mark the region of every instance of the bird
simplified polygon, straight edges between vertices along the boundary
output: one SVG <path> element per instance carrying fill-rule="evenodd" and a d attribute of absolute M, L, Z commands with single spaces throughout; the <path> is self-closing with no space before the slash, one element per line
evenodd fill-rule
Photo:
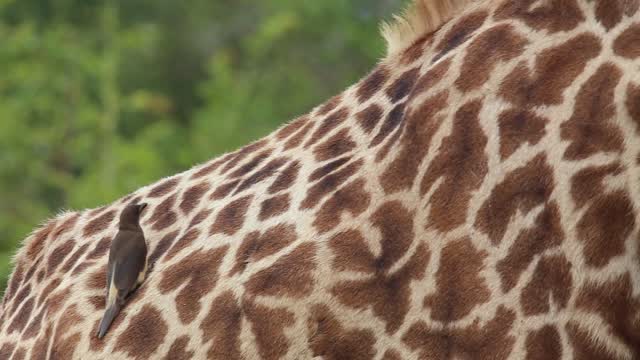
<path fill-rule="evenodd" d="M 137 289 L 145 279 L 147 271 L 147 247 L 144 234 L 139 222 L 141 213 L 147 207 L 146 203 L 130 204 L 124 208 L 120 216 L 118 232 L 111 243 L 107 268 L 107 280 L 106 309 L 99 326 L 97 337 L 102 340 L 114 319 L 119 313 L 129 298 Z"/>

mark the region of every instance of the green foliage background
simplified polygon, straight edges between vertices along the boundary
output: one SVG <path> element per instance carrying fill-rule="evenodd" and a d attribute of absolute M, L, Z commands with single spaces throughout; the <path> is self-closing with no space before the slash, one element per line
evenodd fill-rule
<path fill-rule="evenodd" d="M 99 1 L 95 0 L 0 0 L 0 188 L 0 290 L 4 289 L 10 270 L 10 259 L 20 242 L 33 228 L 62 209 L 79 209 L 95 207 L 112 201 L 137 188 L 236 148 L 266 134 L 281 124 L 308 110 L 363 76 L 384 55 L 384 44 L 378 30 L 378 23 L 400 9 L 402 0 L 184 0 Z"/>

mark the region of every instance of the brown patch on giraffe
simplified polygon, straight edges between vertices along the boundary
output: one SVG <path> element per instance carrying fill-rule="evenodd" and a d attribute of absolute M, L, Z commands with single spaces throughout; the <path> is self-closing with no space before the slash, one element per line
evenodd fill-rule
<path fill-rule="evenodd" d="M 128 202 L 135 194 L 136 193 L 131 193 L 129 194 L 124 196 L 117 201 L 117 203 L 124 204 Z"/>
<path fill-rule="evenodd" d="M 558 309 L 562 309 L 566 307 L 572 292 L 572 287 L 573 283 L 571 271 L 572 264 L 568 261 L 564 255 L 554 255 L 550 256 L 545 256 L 540 259 L 535 269 L 530 281 L 524 288 L 521 293 L 520 299 L 523 313 L 527 316 L 550 313 L 550 301 L 554 303 L 554 307 Z"/>
<path fill-rule="evenodd" d="M 244 222 L 246 213 L 253 199 L 253 195 L 249 195 L 235 200 L 228 204 L 221 210 L 217 214 L 216 219 L 210 230 L 210 235 L 222 233 L 231 236 L 241 229 Z"/>
<path fill-rule="evenodd" d="M 546 250 L 560 245 L 563 241 L 565 236 L 561 222 L 560 213 L 556 202 L 550 202 L 536 218 L 533 227 L 521 230 L 513 244 L 509 249 L 507 255 L 496 263 L 496 269 L 499 274 L 503 291 L 507 292 L 516 286 L 518 280 L 521 275 L 534 260 L 537 255 L 542 253 Z"/>
<path fill-rule="evenodd" d="M 386 82 L 390 75 L 390 71 L 383 65 L 381 65 L 371 73 L 358 85 L 357 94 L 358 99 L 361 104 L 371 98 L 374 94 L 381 90 L 383 86 Z"/>
<path fill-rule="evenodd" d="M 63 354 L 65 346 L 60 344 L 63 338 L 67 336 L 72 329 L 79 324 L 81 324 L 84 318 L 77 310 L 77 305 L 73 304 L 65 309 L 63 313 L 64 315 L 59 319 L 57 323 L 56 328 L 54 335 L 52 350 L 62 350 Z M 54 356 L 53 358 L 68 359 L 72 358 L 72 353 L 67 356 L 62 356 L 58 357 Z M 67 351 L 70 349 L 66 349 Z"/>
<path fill-rule="evenodd" d="M 69 299 L 71 291 L 70 286 L 59 290 L 46 299 L 44 306 L 48 308 L 47 315 L 48 318 L 53 318 L 60 310 L 66 303 Z"/>
<path fill-rule="evenodd" d="M 506 62 L 519 56 L 523 51 L 528 42 L 525 38 L 519 35 L 511 24 L 500 24 L 483 32 L 472 41 L 468 48 L 460 71 L 460 75 L 455 82 L 456 87 L 462 91 L 467 92 L 480 87 L 488 80 L 494 68 L 498 66 L 501 62 Z"/>
<path fill-rule="evenodd" d="M 513 311 L 507 309 L 503 306 L 499 306 L 493 319 L 487 322 L 484 326 L 480 326 L 480 322 L 476 319 L 472 324 L 465 328 L 450 326 L 438 329 L 431 328 L 423 321 L 413 324 L 401 339 L 414 351 L 419 350 L 420 359 L 440 359 L 463 358 L 483 360 L 496 360 L 507 359 L 511 352 L 515 343 L 515 338 L 509 334 L 516 316 Z"/>
<path fill-rule="evenodd" d="M 558 360 L 562 359 L 563 348 L 562 345 L 560 335 L 556 327 L 552 325 L 546 325 L 539 329 L 529 332 L 526 339 L 526 360 Z"/>
<path fill-rule="evenodd" d="M 577 27 L 585 18 L 576 0 L 549 0 L 540 5 L 537 0 L 524 0 L 520 1 L 505 1 L 497 10 L 494 15 L 497 20 L 504 20 L 510 18 L 516 18 L 524 22 L 529 26 L 537 30 L 545 29 L 551 32 L 568 31 Z"/>
<path fill-rule="evenodd" d="M 81 256 L 86 253 L 90 243 L 86 243 L 81 246 L 73 253 L 71 255 L 66 261 L 63 265 L 61 269 L 61 272 L 66 273 L 70 271 L 73 266 L 77 263 Z"/>
<path fill-rule="evenodd" d="M 401 121 L 399 125 L 397 130 L 393 132 L 393 134 L 376 155 L 375 161 L 379 163 L 387 157 L 392 148 L 395 148 L 395 146 L 403 132 L 406 126 L 406 121 Z M 404 113 L 403 116 L 404 118 Z"/>
<path fill-rule="evenodd" d="M 309 178 L 308 182 L 313 182 L 326 176 L 350 161 L 353 158 L 350 156 L 346 156 L 339 159 L 335 160 L 320 167 L 313 171 Z"/>
<path fill-rule="evenodd" d="M 381 252 L 379 256 L 374 255 L 358 233 L 354 231 L 349 231 L 330 241 L 330 246 L 334 254 L 333 267 L 368 272 L 371 276 L 362 280 L 342 282 L 333 287 L 331 291 L 341 303 L 350 307 L 360 309 L 365 309 L 371 306 L 374 314 L 386 321 L 386 331 L 390 333 L 394 332 L 398 329 L 407 313 L 409 308 L 410 284 L 412 280 L 418 280 L 423 277 L 430 255 L 426 245 L 422 243 L 416 248 L 415 252 L 405 264 L 393 274 L 389 273 L 392 267 L 405 255 L 414 239 L 413 224 L 413 214 L 405 208 L 398 202 L 389 202 L 381 206 L 372 216 L 373 225 L 379 229 L 381 234 Z M 348 257 L 354 260 L 352 264 L 346 265 Z M 355 240 L 354 244 L 345 242 L 350 240 Z"/>
<path fill-rule="evenodd" d="M 11 360 L 21 360 L 25 359 L 27 351 L 22 347 L 21 347 L 17 349 L 16 350 Z"/>
<path fill-rule="evenodd" d="M 66 257 L 73 249 L 75 246 L 75 241 L 72 239 L 70 239 L 65 242 L 57 247 L 53 250 L 48 258 L 47 265 L 47 274 L 53 274 L 53 273 Z"/>
<path fill-rule="evenodd" d="M 418 67 L 411 69 L 406 71 L 388 87 L 386 89 L 386 93 L 388 97 L 392 103 L 397 103 L 408 95 L 411 91 L 419 75 L 420 68 Z"/>
<path fill-rule="evenodd" d="M 20 308 L 16 315 L 14 315 L 13 320 L 7 328 L 7 334 L 10 334 L 14 332 L 22 332 L 31 316 L 33 310 L 34 302 L 33 298 L 28 298 Z M 13 310 L 12 313 L 16 313 Z"/>
<path fill-rule="evenodd" d="M 36 277 L 36 281 L 38 284 L 42 282 L 44 278 L 45 273 L 44 269 L 40 269 L 37 274 Z"/>
<path fill-rule="evenodd" d="M 581 329 L 577 323 L 573 321 L 569 321 L 566 326 L 566 331 L 568 336 L 569 342 L 573 348 L 573 358 L 576 360 L 618 360 L 620 358 L 609 352 L 604 344 L 600 343 L 592 337 L 589 330 Z"/>
<path fill-rule="evenodd" d="M 269 194 L 274 194 L 283 190 L 287 190 L 296 180 L 298 176 L 299 172 L 301 166 L 299 161 L 293 161 L 288 167 L 284 169 L 274 181 L 269 188 L 268 191 Z"/>
<path fill-rule="evenodd" d="M 94 217 L 100 214 L 106 210 L 107 208 L 108 210 L 108 206 L 102 206 L 91 210 L 87 213 L 87 217 L 90 218 Z"/>
<path fill-rule="evenodd" d="M 483 11 L 477 11 L 463 17 L 452 26 L 435 48 L 438 53 L 433 58 L 432 63 L 437 61 L 468 40 L 475 31 L 483 25 L 488 15 L 487 11 L 481 10 Z"/>
<path fill-rule="evenodd" d="M 543 50 L 536 58 L 535 68 L 532 72 L 523 60 L 502 82 L 499 94 L 505 99 L 516 105 L 529 108 L 540 105 L 556 105 L 562 103 L 564 92 L 584 70 L 588 62 L 600 54 L 602 48 L 600 39 L 591 33 L 583 33 L 576 36 L 560 45 Z"/>
<path fill-rule="evenodd" d="M 268 268 L 262 270 L 256 273 L 245 283 L 245 287 L 248 292 L 255 295 L 272 296 L 287 296 L 295 298 L 299 298 L 308 295 L 313 289 L 315 283 L 312 273 L 316 266 L 316 247 L 315 243 L 307 242 L 300 245 L 288 254 L 283 256 Z"/>
<path fill-rule="evenodd" d="M 339 271 L 350 271 L 367 273 L 373 271 L 376 267 L 376 258 L 371 252 L 363 236 L 360 231 L 353 229 L 349 229 L 333 236 L 329 241 L 329 245 L 334 255 L 331 264 L 333 268 Z"/>
<path fill-rule="evenodd" d="M 256 340 L 258 352 L 263 360 L 280 359 L 285 356 L 289 348 L 289 342 L 284 332 L 284 328 L 295 324 L 295 318 L 292 313 L 284 309 L 276 309 L 260 305 L 250 301 L 244 301 L 242 305 L 242 309 L 248 321 L 251 325 L 251 328 Z"/>
<path fill-rule="evenodd" d="M 95 261 L 86 260 L 80 263 L 72 270 L 71 275 L 75 276 L 80 274 L 81 273 L 87 268 L 92 265 L 95 264 Z"/>
<path fill-rule="evenodd" d="M 424 53 L 425 49 L 425 43 L 430 45 L 432 41 L 432 37 L 427 36 L 423 36 L 422 38 L 416 41 L 413 45 L 403 52 L 401 58 L 400 63 L 404 65 L 408 65 L 416 61 L 421 58 Z"/>
<path fill-rule="evenodd" d="M 624 170 L 624 167 L 619 163 L 612 164 L 598 167 L 589 167 L 581 170 L 574 175 L 571 179 L 571 194 L 576 204 L 576 208 L 581 208 L 593 199 L 606 192 L 606 189 L 603 182 L 606 176 L 613 176 L 621 174 Z"/>
<path fill-rule="evenodd" d="M 616 26 L 623 18 L 623 11 L 624 11 L 622 2 L 615 0 L 597 0 L 596 3 L 595 14 L 596 20 L 600 22 L 607 30 L 609 30 Z"/>
<path fill-rule="evenodd" d="M 554 188 L 553 172 L 547 161 L 546 155 L 541 153 L 522 167 L 516 169 L 507 175 L 502 182 L 494 186 L 490 196 L 482 205 L 476 217 L 475 226 L 488 236 L 494 244 L 500 243 L 512 218 L 518 210 L 524 215 L 536 207 L 546 202 Z"/>
<path fill-rule="evenodd" d="M 97 270 L 90 274 L 90 275 L 86 282 L 86 287 L 89 289 L 106 289 L 106 285 L 107 264 L 105 264 Z"/>
<path fill-rule="evenodd" d="M 149 359 L 162 344 L 169 330 L 160 310 L 149 304 L 143 306 L 137 314 L 133 315 L 127 328 L 121 333 L 117 339 L 113 351 L 122 352 L 135 359 Z"/>
<path fill-rule="evenodd" d="M 26 341 L 36 336 L 40 333 L 42 320 L 45 313 L 48 309 L 44 305 L 40 310 L 37 315 L 30 320 L 21 337 L 21 341 Z"/>
<path fill-rule="evenodd" d="M 178 241 L 176 241 L 167 253 L 163 261 L 168 261 L 170 260 L 181 251 L 189 247 L 201 234 L 200 230 L 196 228 L 191 228 L 188 232 L 181 237 Z"/>
<path fill-rule="evenodd" d="M 226 174 L 229 170 L 233 169 L 236 165 L 240 164 L 242 160 L 248 156 L 264 147 L 268 142 L 266 138 L 250 144 L 233 153 L 229 154 L 231 158 L 221 170 L 222 175 Z"/>
<path fill-rule="evenodd" d="M 577 225 L 578 239 L 584 244 L 583 253 L 586 264 L 596 267 L 606 266 L 614 257 L 625 254 L 625 241 L 631 234 L 635 225 L 635 219 L 633 205 L 625 191 L 620 190 L 595 198 Z"/>
<path fill-rule="evenodd" d="M 498 122 L 500 137 L 500 154 L 502 159 L 506 159 L 510 156 L 523 145 L 527 143 L 531 145 L 535 145 L 543 138 L 546 133 L 545 127 L 549 120 L 529 110 L 512 108 L 501 113 Z"/>
<path fill-rule="evenodd" d="M 20 305 L 27 299 L 27 297 L 31 292 L 31 286 L 30 284 L 26 284 L 17 294 L 15 297 L 10 313 L 14 314 L 17 310 Z"/>
<path fill-rule="evenodd" d="M 298 118 L 297 118 L 279 129 L 276 133 L 275 136 L 277 139 L 282 141 L 288 138 L 307 124 L 310 120 L 308 116 L 303 116 Z"/>
<path fill-rule="evenodd" d="M 81 339 L 81 334 L 77 331 L 74 335 L 67 336 L 63 339 L 54 342 L 51 351 L 49 359 L 72 359 L 79 343 Z"/>
<path fill-rule="evenodd" d="M 465 222 L 469 203 L 473 192 L 480 187 L 488 170 L 488 161 L 485 151 L 487 138 L 480 125 L 478 116 L 482 106 L 481 101 L 475 100 L 464 105 L 456 112 L 453 122 L 453 126 L 450 135 L 443 139 L 437 155 L 430 164 L 420 186 L 421 194 L 425 194 L 439 178 L 444 178 L 431 197 L 427 227 L 434 227 L 443 232 L 451 230 Z M 416 166 L 413 173 L 417 173 Z"/>
<path fill-rule="evenodd" d="M 262 168 L 247 178 L 239 185 L 234 194 L 241 192 L 271 177 L 276 174 L 279 169 L 287 163 L 288 159 L 280 157 L 272 160 L 268 163 Z"/>
<path fill-rule="evenodd" d="M 303 147 L 308 148 L 316 143 L 348 118 L 350 112 L 348 108 L 342 107 L 331 114 L 324 119 L 309 139 Z"/>
<path fill-rule="evenodd" d="M 378 132 L 371 142 L 369 147 L 375 147 L 381 143 L 395 130 L 402 124 L 404 117 L 405 103 L 400 103 L 395 106 L 389 113 L 386 117 L 383 123 Z"/>
<path fill-rule="evenodd" d="M 316 159 L 319 162 L 336 158 L 343 154 L 353 150 L 358 145 L 354 142 L 349 134 L 349 128 L 344 128 L 336 134 L 331 137 L 324 142 L 316 146 L 313 151 Z"/>
<path fill-rule="evenodd" d="M 40 254 L 33 263 L 30 264 L 29 269 L 25 275 L 22 283 L 23 285 L 29 283 L 33 277 L 36 270 L 40 269 L 41 267 L 39 266 L 44 259 L 44 255 Z"/>
<path fill-rule="evenodd" d="M 637 321 L 640 314 L 640 296 L 634 296 L 634 285 L 630 273 L 624 273 L 618 277 L 600 284 L 596 283 L 588 283 L 583 286 L 578 295 L 576 301 L 576 307 L 601 317 L 608 325 L 608 332 L 631 349 L 633 356 L 640 356 L 640 322 Z"/>
<path fill-rule="evenodd" d="M 151 198 L 155 198 L 162 197 L 168 194 L 175 189 L 180 181 L 180 177 L 175 177 L 164 181 L 151 189 L 148 194 L 147 197 Z"/>
<path fill-rule="evenodd" d="M 208 218 L 211 214 L 214 211 L 211 209 L 203 209 L 197 213 L 192 219 L 188 227 L 190 228 L 198 225 Z"/>
<path fill-rule="evenodd" d="M 4 295 L 3 304 L 7 304 L 9 300 L 11 300 L 18 290 L 19 286 L 23 279 L 24 273 L 24 263 L 16 259 L 17 263 L 16 262 L 14 270 L 11 275 Z M 5 313 L 3 311 L 3 316 Z"/>
<path fill-rule="evenodd" d="M 191 187 L 183 193 L 181 202 L 179 206 L 183 213 L 188 214 L 199 205 L 201 199 L 204 195 L 210 188 L 210 184 L 207 182 L 203 182 L 198 184 Z"/>
<path fill-rule="evenodd" d="M 437 117 L 437 114 L 446 107 L 447 103 L 448 93 L 443 91 L 426 100 L 415 110 L 410 114 L 406 124 L 407 129 L 404 132 L 400 143 L 402 147 L 398 156 L 389 166 L 380 177 L 380 181 L 386 193 L 391 193 L 410 188 L 413 184 L 417 175 L 417 169 L 422 162 L 429 149 L 432 138 L 439 127 L 443 117 Z"/>
<path fill-rule="evenodd" d="M 317 212 L 313 225 L 318 229 L 320 233 L 324 233 L 336 227 L 340 222 L 342 214 L 346 212 L 350 213 L 354 218 L 366 210 L 370 203 L 371 197 L 364 189 L 366 182 L 362 179 L 357 179 L 336 192 L 327 200 L 323 204 Z"/>
<path fill-rule="evenodd" d="M 271 150 L 265 150 L 257 155 L 247 163 L 243 165 L 228 176 L 232 179 L 236 178 L 241 177 L 246 175 L 255 169 L 265 160 L 270 156 Z"/>
<path fill-rule="evenodd" d="M 215 191 L 210 195 L 209 199 L 212 200 L 218 200 L 227 197 L 237 186 L 240 182 L 240 179 L 235 179 L 237 180 L 230 181 L 223 184 L 217 187 Z"/>
<path fill-rule="evenodd" d="M 259 231 L 252 232 L 246 235 L 236 252 L 236 261 L 235 265 L 228 274 L 231 276 L 237 273 L 242 273 L 250 262 L 255 262 L 280 251 L 292 243 L 298 238 L 295 230 L 295 226 L 290 224 L 278 224 L 268 229 L 262 233 Z"/>
<path fill-rule="evenodd" d="M 328 100 L 317 109 L 316 115 L 320 116 L 324 116 L 338 107 L 342 101 L 342 94 L 341 94 L 334 96 Z"/>
<path fill-rule="evenodd" d="M 608 63 L 600 66 L 598 70 L 581 88 L 577 96 L 573 114 L 570 119 L 561 125 L 561 136 L 572 143 L 565 149 L 564 158 L 572 160 L 581 160 L 599 152 L 621 152 L 623 148 L 623 136 L 619 128 L 614 124 L 608 121 L 616 115 L 616 107 L 614 101 L 615 96 L 614 91 L 622 75 L 621 71 L 613 64 Z"/>
<path fill-rule="evenodd" d="M 387 271 L 407 252 L 414 238 L 413 225 L 413 213 L 404 207 L 400 202 L 395 201 L 384 204 L 371 216 L 371 220 L 374 226 L 379 229 L 382 236 L 381 243 L 382 253 L 375 263 L 377 268 Z"/>
<path fill-rule="evenodd" d="M 51 338 L 52 327 L 52 323 L 49 323 L 45 331 L 41 335 L 35 342 L 31 348 L 31 355 L 30 359 L 34 360 L 39 359 L 47 359 L 47 352 Z"/>
<path fill-rule="evenodd" d="M 229 360 L 242 359 L 240 347 L 240 337 L 242 322 L 242 312 L 232 291 L 226 291 L 213 300 L 209 311 L 200 326 L 203 333 L 203 346 L 212 341 L 212 344 L 207 353 L 207 357 L 211 359 Z"/>
<path fill-rule="evenodd" d="M 336 191 L 339 186 L 345 182 L 361 168 L 364 163 L 361 159 L 350 164 L 342 169 L 327 176 L 314 185 L 307 191 L 307 195 L 300 205 L 300 210 L 310 209 L 314 207 L 325 197 L 332 192 Z"/>
<path fill-rule="evenodd" d="M 55 228 L 56 224 L 56 220 L 50 220 L 45 226 L 40 229 L 33 235 L 31 240 L 27 248 L 27 258 L 31 259 L 35 258 L 36 254 L 40 254 L 44 248 L 45 242 L 49 236 Z"/>
<path fill-rule="evenodd" d="M 368 134 L 374 129 L 382 118 L 383 114 L 383 110 L 380 105 L 374 103 L 370 105 L 366 108 L 355 114 L 355 118 L 357 122 L 363 131 Z"/>
<path fill-rule="evenodd" d="M 423 306 L 431 308 L 431 318 L 438 321 L 447 323 L 461 319 L 467 315 L 477 306 L 489 301 L 491 293 L 487 287 L 481 273 L 484 267 L 484 261 L 487 256 L 487 252 L 477 250 L 469 238 L 463 238 L 447 244 L 442 250 L 439 268 L 435 275 L 436 287 L 435 294 L 425 297 Z"/>
<path fill-rule="evenodd" d="M 106 306 L 105 303 L 105 297 L 103 296 L 91 296 L 86 299 L 88 303 L 92 305 L 95 310 L 98 311 L 104 310 Z"/>
<path fill-rule="evenodd" d="M 149 269 L 152 270 L 155 266 L 156 262 L 163 256 L 172 245 L 175 240 L 179 234 L 179 229 L 165 235 L 157 244 L 155 248 L 148 258 Z"/>
<path fill-rule="evenodd" d="M 281 214 L 285 212 L 289 209 L 290 205 L 290 198 L 289 194 L 284 194 L 278 195 L 265 200 L 261 204 L 260 212 L 258 217 L 260 221 L 264 221 L 270 218 Z"/>
<path fill-rule="evenodd" d="M 91 252 L 87 255 L 86 259 L 94 260 L 99 258 L 102 257 L 107 254 L 110 249 L 111 241 L 112 243 L 112 238 L 108 236 L 106 236 L 101 239 Z"/>
<path fill-rule="evenodd" d="M 636 132 L 640 133 L 640 85 L 633 84 L 629 84 L 627 90 L 627 97 L 625 103 L 625 105 L 631 118 L 636 124 Z"/>
<path fill-rule="evenodd" d="M 228 153 L 227 155 L 213 161 L 199 169 L 199 170 L 191 175 L 191 179 L 197 179 L 203 177 L 212 173 L 216 170 L 223 164 L 231 158 Z"/>
<path fill-rule="evenodd" d="M 411 97 L 429 90 L 431 89 L 443 79 L 449 69 L 452 62 L 451 57 L 441 62 L 433 67 L 423 75 L 419 79 L 413 89 Z"/>
<path fill-rule="evenodd" d="M 9 359 L 9 358 L 12 354 L 16 346 L 16 344 L 12 342 L 5 342 L 0 349 L 0 358 L 3 359 Z"/>
<path fill-rule="evenodd" d="M 351 329 L 346 329 L 335 316 L 326 305 L 316 305 L 311 308 L 311 313 L 307 321 L 309 334 L 308 341 L 313 356 L 328 360 L 350 359 L 357 360 L 364 360 L 373 359 L 376 354 L 374 347 L 376 340 L 375 336 L 371 330 Z"/>
<path fill-rule="evenodd" d="M 183 335 L 175 340 L 172 344 L 165 358 L 169 360 L 191 360 L 194 356 L 194 351 L 188 351 L 187 347 L 189 343 L 189 338 L 187 335 Z"/>
<path fill-rule="evenodd" d="M 172 195 L 168 197 L 155 207 L 154 211 L 151 216 L 146 223 L 153 224 L 152 229 L 156 231 L 160 231 L 167 228 L 173 224 L 177 221 L 177 215 L 175 211 L 173 211 L 177 196 L 177 193 L 173 193 Z"/>
<path fill-rule="evenodd" d="M 308 123 L 300 130 L 294 135 L 290 138 L 287 141 L 284 145 L 284 150 L 289 150 L 295 148 L 297 148 L 303 142 L 305 137 L 314 126 L 315 123 L 310 121 L 309 123 Z"/>
<path fill-rule="evenodd" d="M 72 230 L 76 224 L 80 216 L 80 214 L 78 213 L 74 213 L 55 229 L 52 235 L 53 239 L 57 239 L 62 235 Z"/>
<path fill-rule="evenodd" d="M 634 23 L 617 37 L 613 44 L 613 49 L 615 54 L 622 57 L 630 59 L 634 59 L 640 57 L 640 46 L 637 45 L 640 41 L 640 23 Z"/>
<path fill-rule="evenodd" d="M 196 317 L 200 311 L 201 305 L 201 301 L 215 286 L 219 277 L 219 267 L 229 247 L 228 245 L 223 247 L 213 249 L 194 252 L 177 263 L 170 266 L 162 273 L 162 278 L 158 286 L 159 291 L 164 294 L 179 288 L 180 290 L 175 298 L 175 302 L 180 320 L 185 324 L 192 322 Z"/>
<path fill-rule="evenodd" d="M 38 296 L 36 305 L 39 306 L 46 300 L 51 293 L 53 291 L 58 288 L 58 287 L 62 281 L 61 278 L 57 277 L 50 280 L 40 293 L 40 295 Z"/>
<path fill-rule="evenodd" d="M 385 352 L 383 356 L 382 360 L 402 360 L 402 358 L 400 354 L 395 350 L 391 349 L 386 351 Z"/>

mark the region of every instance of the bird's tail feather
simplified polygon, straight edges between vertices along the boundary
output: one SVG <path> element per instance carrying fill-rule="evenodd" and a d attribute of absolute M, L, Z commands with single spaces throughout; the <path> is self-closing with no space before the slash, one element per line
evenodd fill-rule
<path fill-rule="evenodd" d="M 100 324 L 98 334 L 98 338 L 101 339 L 106 333 L 114 319 L 120 311 L 121 307 L 117 301 L 107 308 L 103 317 Z"/>

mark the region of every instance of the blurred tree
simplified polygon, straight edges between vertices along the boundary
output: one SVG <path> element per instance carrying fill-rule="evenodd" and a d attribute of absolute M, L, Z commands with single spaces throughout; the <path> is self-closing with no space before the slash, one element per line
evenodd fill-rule
<path fill-rule="evenodd" d="M 0 84 L 0 290 L 4 289 L 11 256 L 22 239 L 43 220 L 64 208 L 81 209 L 105 204 L 139 187 L 236 148 L 269 132 L 282 123 L 304 112 L 363 76 L 384 53 L 384 45 L 378 31 L 378 22 L 401 7 L 401 0 L 276 0 L 265 2 L 242 0 L 231 1 L 192 0 L 183 2 L 163 0 L 112 1 L 61 0 L 0 0 L 0 65 L 3 69 Z"/>

